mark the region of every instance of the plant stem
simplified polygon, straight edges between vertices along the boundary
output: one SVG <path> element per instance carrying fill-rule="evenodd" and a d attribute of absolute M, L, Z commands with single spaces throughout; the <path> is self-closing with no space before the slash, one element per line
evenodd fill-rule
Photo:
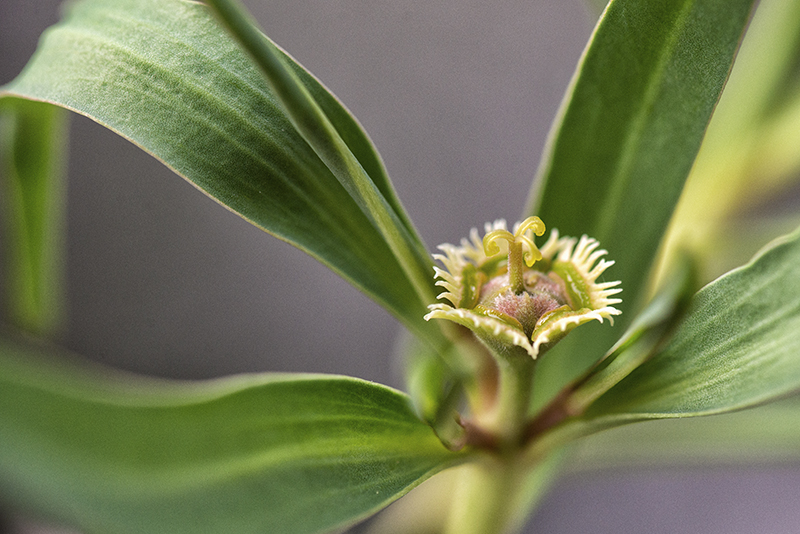
<path fill-rule="evenodd" d="M 495 402 L 487 414 L 476 414 L 481 425 L 497 437 L 499 448 L 495 453 L 464 467 L 444 531 L 445 534 L 498 534 L 506 532 L 515 516 L 515 497 L 528 471 L 520 464 L 522 437 L 526 423 L 536 362 L 524 352 L 495 353 L 499 376 L 498 392 Z"/>
<path fill-rule="evenodd" d="M 531 397 L 535 367 L 536 362 L 525 353 L 518 353 L 514 352 L 496 358 L 499 374 L 499 387 L 496 401 L 487 425 L 501 438 L 504 450 L 514 450 L 519 446 L 520 438 L 525 425 Z"/>
<path fill-rule="evenodd" d="M 452 507 L 444 529 L 444 534 L 500 534 L 506 532 L 509 521 L 514 515 L 513 510 L 514 496 L 523 477 L 512 458 L 508 456 L 501 457 L 487 457 L 470 465 L 464 466 L 455 493 Z"/>

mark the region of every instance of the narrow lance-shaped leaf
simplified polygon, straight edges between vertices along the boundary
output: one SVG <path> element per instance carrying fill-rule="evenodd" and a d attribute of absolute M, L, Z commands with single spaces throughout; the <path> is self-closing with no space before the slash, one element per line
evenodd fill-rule
<path fill-rule="evenodd" d="M 609 428 L 639 421 L 703 416 L 731 412 L 776 400 L 800 390 L 800 300 L 800 229 L 791 235 L 775 241 L 750 263 L 723 276 L 705 287 L 695 295 L 685 316 L 663 348 L 592 403 L 582 416 L 573 418 L 543 435 L 534 447 L 535 451 L 549 450 L 580 437 Z"/>
<path fill-rule="evenodd" d="M 800 151 L 796 150 L 800 142 L 800 83 L 798 83 L 793 93 L 787 97 L 780 110 L 774 114 L 763 128 L 763 133 L 758 140 L 760 144 L 758 151 L 758 165 L 772 176 L 787 181 L 796 176 L 797 170 L 800 166 Z"/>
<path fill-rule="evenodd" d="M 387 180 L 380 180 L 380 187 L 369 175 L 309 89 L 289 65 L 285 55 L 257 29 L 255 22 L 237 0 L 207 0 L 208 4 L 220 18 L 224 25 L 251 56 L 265 76 L 297 130 L 350 194 L 362 210 L 380 231 L 421 298 L 425 301 L 432 301 L 435 294 L 431 289 L 430 275 L 431 259 L 407 217 L 401 216 L 394 210 L 400 206 Z M 385 197 L 384 193 L 388 194 L 392 203 Z"/>
<path fill-rule="evenodd" d="M 719 243 L 731 224 L 741 223 L 741 212 L 751 212 L 793 181 L 800 166 L 800 128 L 796 119 L 787 130 L 778 125 L 791 116 L 791 91 L 800 45 L 800 3 L 796 0 L 774 0 L 760 3 L 751 21 L 724 92 L 717 107 L 673 218 L 663 248 L 660 267 L 668 265 L 678 251 L 689 250 L 705 256 L 703 282 L 707 282 L 750 258 L 755 250 L 747 251 L 743 260 L 719 270 L 716 253 L 726 253 Z M 758 248 L 768 241 L 756 242 Z M 735 251 L 743 248 L 737 241 Z M 710 248 L 710 254 L 702 254 Z"/>
<path fill-rule="evenodd" d="M 613 422 L 629 420 L 681 417 L 727 412 L 770 401 L 800 389 L 800 296 L 800 230 L 791 235 L 776 241 L 749 264 L 725 275 L 707 286 L 697 294 L 686 317 L 666 347 L 595 402 L 587 411 L 587 418 Z"/>
<path fill-rule="evenodd" d="M 592 403 L 616 385 L 660 349 L 671 336 L 687 309 L 696 286 L 696 267 L 689 257 L 684 257 L 682 262 L 675 262 L 675 267 L 657 293 L 611 350 L 584 374 L 563 388 L 547 405 L 542 408 L 528 425 L 527 434 L 529 439 L 534 439 L 567 419 L 581 416 Z"/>
<path fill-rule="evenodd" d="M 632 296 L 624 303 L 625 311 L 632 308 L 697 152 L 713 110 L 729 72 L 752 7 L 753 0 L 685 0 L 666 2 L 639 0 L 614 0 L 605 12 L 579 66 L 561 118 L 540 172 L 540 191 L 531 210 L 564 235 L 587 234 L 599 240 L 616 262 L 615 272 Z"/>
<path fill-rule="evenodd" d="M 428 427 L 413 414 L 406 396 L 387 387 L 347 377 L 312 375 L 252 375 L 198 384 L 156 382 L 77 371 L 75 366 L 40 361 L 36 352 L 4 341 L 0 346 L 0 493 L 5 500 L 88 532 L 119 533 L 145 532 L 196 533 L 306 533 L 328 531 L 351 523 L 383 507 L 432 474 L 465 457 L 446 450 Z"/>
<path fill-rule="evenodd" d="M 753 0 L 678 0 L 658 3 L 650 0 L 613 0 L 605 11 L 584 54 L 555 125 L 526 213 L 536 214 L 564 235 L 588 235 L 597 239 L 616 263 L 609 275 L 623 282 L 622 311 L 616 329 L 587 327 L 572 334 L 543 361 L 539 373 L 544 383 L 558 386 L 574 376 L 609 349 L 618 333 L 633 317 L 631 313 L 641 302 L 648 272 L 724 84 L 753 5 Z"/>
<path fill-rule="evenodd" d="M 222 30 L 203 4 L 179 0 L 86 0 L 71 5 L 64 21 L 45 32 L 38 51 L 23 73 L 0 93 L 49 102 L 82 113 L 138 144 L 220 203 L 260 227 L 316 257 L 395 314 L 413 330 L 436 343 L 443 342 L 438 328 L 422 321 L 426 305 L 382 235 L 296 129 L 273 92 L 245 52 Z M 354 120 L 345 118 L 346 110 L 334 106 L 334 97 L 320 98 L 352 145 L 375 175 L 380 164 Z M 308 74 L 300 76 L 313 95 L 326 91 Z M 302 68 L 294 63 L 292 69 L 302 73 Z"/>
<path fill-rule="evenodd" d="M 25 330 L 42 335 L 51 334 L 60 327 L 63 311 L 63 226 L 65 187 L 63 182 L 67 115 L 63 110 L 50 106 L 18 99 L 0 99 L 0 119 L 3 127 L 0 133 L 0 170 L 1 206 L 6 214 L 5 220 L 7 232 L 4 242 L 6 264 L 1 272 L 8 273 L 5 282 L 8 295 L 7 310 L 12 321 Z"/>
<path fill-rule="evenodd" d="M 613 387 L 650 357 L 669 338 L 685 312 L 696 289 L 696 267 L 688 256 L 676 261 L 673 270 L 661 286 L 659 291 L 632 323 L 629 329 L 614 348 L 576 384 L 565 400 L 566 413 L 574 414 L 581 413 L 598 398 Z"/>

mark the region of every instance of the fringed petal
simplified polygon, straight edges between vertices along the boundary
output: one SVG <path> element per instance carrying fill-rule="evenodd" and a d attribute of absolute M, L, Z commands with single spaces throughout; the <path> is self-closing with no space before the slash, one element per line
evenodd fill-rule
<path fill-rule="evenodd" d="M 443 253 L 434 255 L 444 268 L 435 267 L 436 285 L 446 290 L 437 297 L 450 302 L 431 304 L 424 320 L 439 319 L 453 321 L 470 329 L 481 339 L 497 346 L 508 345 L 522 348 L 534 359 L 577 326 L 595 320 L 602 322 L 606 319 L 613 325 L 613 317 L 622 313 L 613 306 L 622 300 L 612 297 L 622 291 L 619 281 L 598 282 L 598 278 L 615 262 L 603 258 L 607 253 L 596 240 L 585 235 L 577 239 L 573 237 L 561 237 L 556 229 L 552 229 L 546 243 L 538 249 L 546 263 L 526 275 L 524 291 L 509 292 L 506 262 L 497 260 L 495 244 L 505 253 L 509 252 L 507 239 L 496 239 L 489 248 L 495 255 L 487 256 L 483 238 L 474 227 L 467 238 L 462 239 L 460 246 L 445 244 L 438 247 Z M 535 322 L 526 323 L 531 315 L 530 303 L 535 295 L 548 295 L 537 300 L 549 302 L 543 312 L 536 311 Z M 485 234 L 504 235 L 508 232 L 505 220 L 500 219 L 485 225 Z M 508 311 L 508 301 L 519 298 L 521 314 L 509 316 L 503 310 Z M 529 229 L 519 232 L 520 222 L 512 230 L 531 242 L 530 248 L 536 248 L 525 234 Z M 503 302 L 503 307 L 493 308 L 493 304 Z M 476 271 L 484 278 L 476 278 Z"/>

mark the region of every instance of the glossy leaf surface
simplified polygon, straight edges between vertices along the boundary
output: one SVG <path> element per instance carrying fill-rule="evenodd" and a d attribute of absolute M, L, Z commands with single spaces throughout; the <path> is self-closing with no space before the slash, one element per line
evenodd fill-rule
<path fill-rule="evenodd" d="M 38 360 L 36 353 L 3 341 L 0 350 L 0 488 L 5 499 L 89 532 L 118 533 L 217 533 L 301 533 L 325 531 L 354 521 L 388 504 L 424 479 L 462 457 L 445 449 L 428 426 L 415 417 L 405 395 L 383 386 L 351 378 L 315 375 L 252 375 L 196 384 L 170 383 L 76 371 L 76 367 Z"/>
<path fill-rule="evenodd" d="M 608 280 L 622 280 L 622 314 L 614 330 L 598 324 L 578 329 L 550 353 L 540 369 L 542 393 L 551 385 L 557 389 L 603 355 L 633 316 L 632 311 L 643 304 L 645 283 L 663 234 L 682 189 L 730 69 L 754 1 L 750 0 L 679 0 L 660 3 L 648 0 L 614 0 L 608 5 L 583 56 L 550 139 L 527 213 L 539 215 L 550 228 L 558 228 L 562 235 L 588 235 L 597 239 L 616 263 L 607 273 Z"/>
<path fill-rule="evenodd" d="M 221 28 L 202 4 L 178 0 L 89 0 L 71 5 L 63 22 L 47 31 L 38 51 L 21 76 L 4 88 L 5 94 L 49 102 L 77 111 L 108 127 L 145 149 L 220 203 L 260 227 L 314 255 L 395 314 L 413 330 L 440 341 L 438 329 L 422 320 L 427 302 L 423 302 L 380 232 L 294 127 L 272 90 L 244 51 Z M 320 84 L 285 55 L 283 61 L 292 66 L 310 93 L 315 95 L 381 188 L 388 194 L 390 187 L 377 155 L 356 122 Z M 433 293 L 433 278 L 429 275 L 430 289 Z"/>

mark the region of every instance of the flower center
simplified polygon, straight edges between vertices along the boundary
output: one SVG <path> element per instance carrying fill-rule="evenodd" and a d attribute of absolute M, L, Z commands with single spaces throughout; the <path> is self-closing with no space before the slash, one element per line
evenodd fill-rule
<path fill-rule="evenodd" d="M 518 294 L 513 291 L 509 284 L 509 276 L 505 274 L 496 277 L 488 281 L 482 289 L 478 305 L 494 316 L 510 322 L 516 321 L 524 332 L 530 338 L 540 318 L 550 312 L 569 305 L 569 300 L 563 284 L 553 279 L 558 275 L 550 275 L 554 278 L 536 271 L 529 270 L 524 273 L 523 280 L 524 290 Z"/>
<path fill-rule="evenodd" d="M 539 236 L 545 232 L 545 226 L 539 217 L 529 217 L 516 228 L 513 234 L 505 230 L 495 230 L 486 234 L 483 240 L 484 251 L 487 257 L 498 254 L 501 250 L 497 241 L 501 239 L 507 241 L 508 245 L 507 273 L 492 278 L 482 287 L 478 305 L 491 315 L 510 323 L 518 324 L 529 338 L 540 318 L 547 313 L 569 304 L 569 300 L 562 281 L 557 280 L 557 275 L 548 276 L 543 273 L 530 269 L 534 263 L 542 258 L 541 253 L 527 233 L 531 232 Z"/>
<path fill-rule="evenodd" d="M 532 216 L 521 222 L 513 233 L 503 229 L 494 230 L 486 234 L 483 239 L 483 245 L 486 256 L 490 257 L 499 253 L 501 249 L 497 241 L 502 239 L 508 242 L 508 279 L 510 288 L 516 295 L 525 292 L 524 275 L 524 263 L 529 267 L 542 258 L 542 254 L 534 243 L 532 238 L 527 235 L 529 231 L 539 236 L 543 235 L 545 231 L 545 225 L 539 217 Z"/>

